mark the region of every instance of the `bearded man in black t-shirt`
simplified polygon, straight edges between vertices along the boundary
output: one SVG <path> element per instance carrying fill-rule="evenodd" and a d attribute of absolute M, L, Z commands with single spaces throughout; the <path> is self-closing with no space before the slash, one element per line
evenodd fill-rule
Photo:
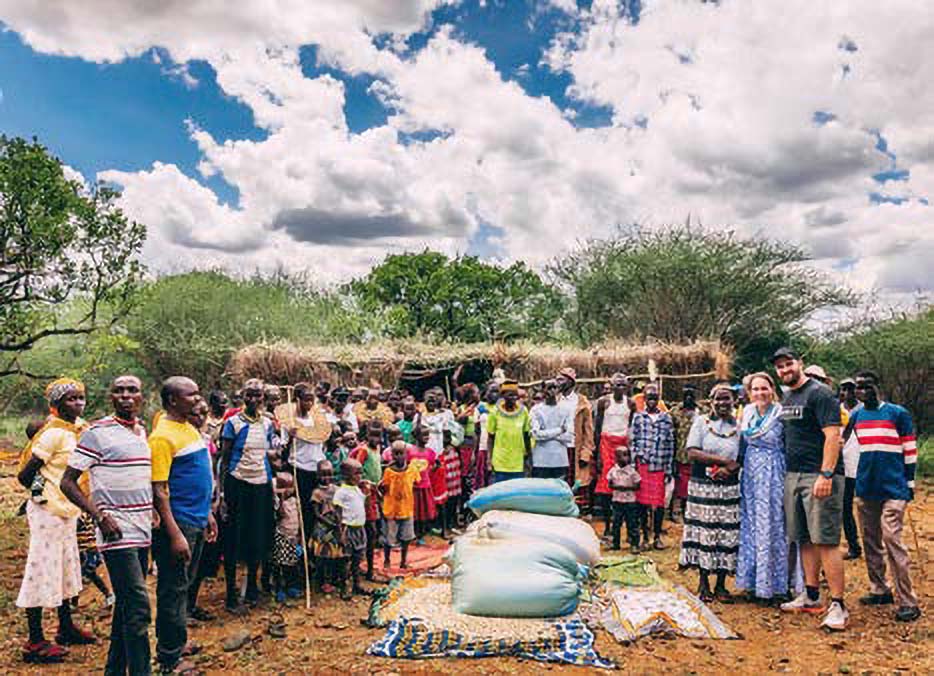
<path fill-rule="evenodd" d="M 844 571 L 842 554 L 839 547 L 842 524 L 842 511 L 845 482 L 842 461 L 840 427 L 841 422 L 839 401 L 827 386 L 804 374 L 804 364 L 795 352 L 788 348 L 782 348 L 773 355 L 773 363 L 786 391 L 782 406 L 786 456 L 785 509 L 787 538 L 800 546 L 806 589 L 795 599 L 780 606 L 786 612 L 824 612 L 819 593 L 820 572 L 822 567 L 829 586 L 831 600 L 820 626 L 831 631 L 842 631 L 847 627 L 848 615 L 844 602 Z"/>

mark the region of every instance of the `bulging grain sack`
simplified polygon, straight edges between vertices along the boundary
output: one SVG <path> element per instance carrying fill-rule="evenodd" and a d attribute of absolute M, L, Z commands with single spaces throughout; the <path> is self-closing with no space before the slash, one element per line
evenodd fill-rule
<path fill-rule="evenodd" d="M 579 510 L 575 502 L 573 493 L 567 483 L 559 479 L 522 478 L 498 482 L 475 492 L 466 505 L 478 515 L 493 510 L 507 510 L 567 517 L 578 517 Z"/>
<path fill-rule="evenodd" d="M 463 536 L 455 542 L 452 555 L 452 598 L 454 609 L 458 612 L 471 615 L 494 617 L 556 617 L 569 614 L 577 608 L 579 595 L 587 572 L 566 547 L 539 540 L 489 540 Z"/>
<path fill-rule="evenodd" d="M 600 559 L 600 544 L 597 536 L 590 524 L 573 517 L 554 516 L 514 511 L 494 510 L 485 513 L 480 519 L 469 526 L 466 534 L 481 538 L 497 540 L 533 539 L 560 545 L 568 549 L 580 564 L 592 565 Z"/>

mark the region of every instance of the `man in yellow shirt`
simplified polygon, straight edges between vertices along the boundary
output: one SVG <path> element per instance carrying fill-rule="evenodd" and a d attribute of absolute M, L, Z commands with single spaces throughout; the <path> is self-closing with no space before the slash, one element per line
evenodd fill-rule
<path fill-rule="evenodd" d="M 210 455 L 202 436 L 186 419 L 200 398 L 198 386 L 189 378 L 177 376 L 166 379 L 160 391 L 164 412 L 149 439 L 152 456 L 152 487 L 154 505 L 160 517 L 161 527 L 153 532 L 152 551 L 158 567 L 156 631 L 157 639 L 157 659 L 163 672 L 184 671 L 188 664 L 182 664 L 182 654 L 187 642 L 187 595 L 189 583 L 194 579 L 204 540 L 211 542 L 217 537 L 217 527 L 211 512 L 213 477 Z"/>

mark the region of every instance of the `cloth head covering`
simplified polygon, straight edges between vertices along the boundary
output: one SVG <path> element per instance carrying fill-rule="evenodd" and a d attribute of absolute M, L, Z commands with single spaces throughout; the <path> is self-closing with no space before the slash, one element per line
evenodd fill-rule
<path fill-rule="evenodd" d="M 719 391 L 727 391 L 733 396 L 734 392 L 730 384 L 726 383 L 716 383 L 712 388 L 709 393 L 709 397 L 712 401 L 715 397 Z"/>
<path fill-rule="evenodd" d="M 265 392 L 265 387 L 263 381 L 259 379 L 255 378 L 251 378 L 244 382 L 242 387 L 241 392 L 252 389 L 260 390 L 261 392 Z"/>
<path fill-rule="evenodd" d="M 85 394 L 85 386 L 79 381 L 69 378 L 60 378 L 49 383 L 45 390 L 45 395 L 49 403 L 50 409 L 54 415 L 58 415 L 57 404 L 66 396 L 75 392 Z"/>
<path fill-rule="evenodd" d="M 622 381 L 624 383 L 628 381 L 628 378 L 625 373 L 620 372 L 616 372 L 610 377 L 609 382 L 612 384 Z"/>
<path fill-rule="evenodd" d="M 514 380 L 506 380 L 501 384 L 500 389 L 501 392 L 513 391 L 518 392 L 518 382 Z"/>
<path fill-rule="evenodd" d="M 565 367 L 559 370 L 558 375 L 562 376 L 576 383 L 577 377 L 575 369 L 571 367 Z"/>

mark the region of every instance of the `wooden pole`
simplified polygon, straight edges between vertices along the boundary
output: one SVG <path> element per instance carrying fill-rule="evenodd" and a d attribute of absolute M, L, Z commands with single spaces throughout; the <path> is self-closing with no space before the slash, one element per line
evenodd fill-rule
<path fill-rule="evenodd" d="M 711 377 L 716 377 L 716 371 L 708 371 L 708 372 L 693 374 L 669 374 L 663 376 L 670 380 L 687 380 Z M 579 378 L 576 380 L 577 384 L 597 384 L 607 382 L 610 376 L 603 377 Z M 545 381 L 541 379 L 524 383 L 520 383 L 520 387 L 525 388 L 541 384 Z M 646 373 L 628 374 L 630 379 L 648 378 L 652 374 Z"/>
<path fill-rule="evenodd" d="M 293 454 L 290 458 L 293 472 L 293 482 L 296 494 L 298 505 L 298 513 L 304 563 L 305 575 L 305 592 L 306 610 L 311 610 L 311 591 L 309 565 L 308 542 L 306 536 L 303 515 L 303 503 L 297 476 L 297 464 L 296 459 Z M 287 388 L 287 402 L 291 407 L 292 403 L 292 387 Z M 290 434 L 290 442 L 292 453 L 295 453 L 295 438 Z"/>

